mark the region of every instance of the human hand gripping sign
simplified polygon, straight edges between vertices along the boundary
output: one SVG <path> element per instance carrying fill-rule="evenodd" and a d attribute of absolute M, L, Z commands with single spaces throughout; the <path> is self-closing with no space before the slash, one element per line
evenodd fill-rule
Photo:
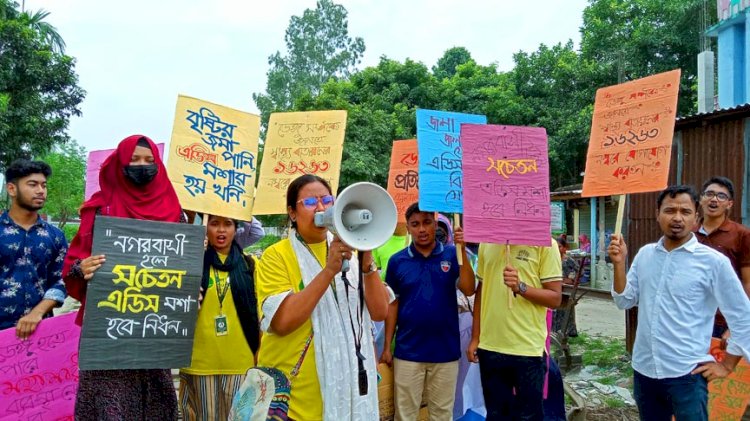
<path fill-rule="evenodd" d="M 93 276 L 98 269 L 103 265 L 106 260 L 105 255 L 93 255 L 81 260 L 80 267 L 86 281 L 90 281 Z"/>

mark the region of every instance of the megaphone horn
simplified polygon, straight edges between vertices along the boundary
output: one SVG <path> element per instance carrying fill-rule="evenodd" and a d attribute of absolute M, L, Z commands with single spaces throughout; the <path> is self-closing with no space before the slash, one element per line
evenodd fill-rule
<path fill-rule="evenodd" d="M 372 250 L 386 243 L 391 236 L 397 224 L 397 212 L 395 204 L 385 189 L 373 183 L 367 182 L 360 182 L 351 185 L 342 191 L 338 196 L 333 206 L 323 212 L 315 213 L 315 224 L 320 227 L 326 227 L 346 244 L 355 249 L 363 251 Z M 344 265 L 348 268 L 348 260 Z M 342 265 L 342 271 L 346 271 Z"/>

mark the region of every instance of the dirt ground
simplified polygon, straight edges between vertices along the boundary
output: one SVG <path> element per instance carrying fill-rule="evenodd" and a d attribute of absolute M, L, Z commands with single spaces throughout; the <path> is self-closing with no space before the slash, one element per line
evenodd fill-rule
<path fill-rule="evenodd" d="M 607 299 L 591 297 L 587 295 L 582 298 L 576 306 L 576 319 L 577 327 L 579 332 L 584 332 L 592 336 L 625 337 L 625 312 L 617 308 L 612 299 Z"/>

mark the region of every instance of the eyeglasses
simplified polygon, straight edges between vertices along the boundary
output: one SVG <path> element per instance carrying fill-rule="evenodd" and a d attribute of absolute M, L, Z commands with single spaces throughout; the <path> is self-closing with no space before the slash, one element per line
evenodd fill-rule
<path fill-rule="evenodd" d="M 703 191 L 703 196 L 708 199 L 712 199 L 715 197 L 719 202 L 723 202 L 729 200 L 730 198 L 728 195 L 722 192 L 717 192 L 719 193 L 709 190 L 704 192 Z"/>
<path fill-rule="evenodd" d="M 320 203 L 325 207 L 332 205 L 334 202 L 334 198 L 331 194 L 318 197 L 313 197 L 313 196 L 298 200 L 296 203 L 302 203 L 305 207 L 309 209 L 313 209 L 317 207 L 318 203 Z"/>

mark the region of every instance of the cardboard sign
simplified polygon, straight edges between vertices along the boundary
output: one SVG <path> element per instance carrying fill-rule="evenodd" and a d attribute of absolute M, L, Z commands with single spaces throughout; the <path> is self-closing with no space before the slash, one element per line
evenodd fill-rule
<path fill-rule="evenodd" d="M 87 159 L 86 170 L 85 196 L 84 200 L 89 200 L 93 194 L 100 190 L 99 181 L 99 175 L 101 166 L 108 156 L 116 151 L 116 149 L 109 149 L 105 150 L 90 151 Z M 165 144 L 163 143 L 158 143 L 157 146 L 159 155 L 163 160 Z"/>
<path fill-rule="evenodd" d="M 416 138 L 409 140 L 400 140 L 393 143 L 388 181 L 387 190 L 395 202 L 397 210 L 399 223 L 406 223 L 405 212 L 408 207 L 419 200 L 418 148 Z"/>
<path fill-rule="evenodd" d="M 741 420 L 750 401 L 750 366 L 747 361 L 743 358 L 736 367 L 734 372 L 724 379 L 709 382 L 709 395 L 708 404 L 709 420 L 713 421 L 734 420 Z M 712 339 L 710 352 L 717 361 L 721 361 L 726 353 L 719 348 L 720 342 L 718 339 Z"/>
<path fill-rule="evenodd" d="M 80 367 L 85 370 L 108 369 L 180 368 L 190 366 L 194 333 L 198 309 L 198 299 L 202 272 L 205 232 L 204 226 L 96 216 L 92 255 L 105 254 L 106 261 L 88 284 L 86 308 L 81 336 Z"/>
<path fill-rule="evenodd" d="M 345 111 L 312 111 L 310 112 L 272 113 L 270 117 L 254 210 L 256 215 L 275 214 L 286 214 L 286 192 L 289 185 L 293 180 L 304 174 L 314 174 L 328 181 L 334 194 L 338 189 L 347 115 Z"/>
<path fill-rule="evenodd" d="M 418 109 L 416 114 L 417 122 L 417 135 L 419 159 L 419 201 L 421 210 L 455 213 L 463 213 L 463 182 L 461 128 L 462 123 L 486 124 L 486 116 L 451 112 Z"/>
<path fill-rule="evenodd" d="M 252 216 L 252 206 L 254 194 L 260 120 L 258 116 L 190 97 L 179 95 L 177 103 L 167 166 L 170 178 L 183 208 L 189 210 L 249 221 Z"/>
<path fill-rule="evenodd" d="M 667 186 L 680 77 L 680 69 L 597 90 L 582 193 L 582 197 L 591 197 L 655 191 L 663 190 Z"/>
<path fill-rule="evenodd" d="M 78 381 L 78 346 L 81 328 L 75 324 L 76 312 L 65 315 L 42 320 L 28 340 L 17 340 L 15 327 L 0 331 L 0 381 L 2 392 L 0 402 L 0 421 L 33 420 L 44 421 L 73 420 Z"/>
<path fill-rule="evenodd" d="M 463 150 L 463 189 L 466 196 L 472 198 L 464 202 L 464 234 L 467 242 L 485 242 L 506 244 L 550 246 L 550 217 L 549 168 L 547 154 L 547 137 L 545 128 L 510 126 L 463 124 L 461 131 Z"/>

